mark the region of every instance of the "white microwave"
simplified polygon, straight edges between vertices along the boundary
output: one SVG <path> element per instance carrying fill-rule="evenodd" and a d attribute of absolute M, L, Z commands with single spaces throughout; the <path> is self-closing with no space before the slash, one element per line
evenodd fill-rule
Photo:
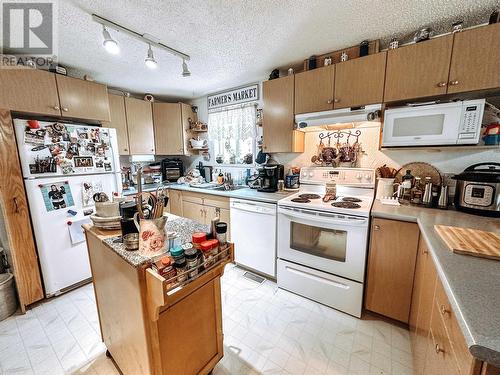
<path fill-rule="evenodd" d="M 385 110 L 383 128 L 382 147 L 419 146 L 479 144 L 481 125 L 485 107 L 485 99 L 480 99 L 437 104 L 389 109 Z"/>

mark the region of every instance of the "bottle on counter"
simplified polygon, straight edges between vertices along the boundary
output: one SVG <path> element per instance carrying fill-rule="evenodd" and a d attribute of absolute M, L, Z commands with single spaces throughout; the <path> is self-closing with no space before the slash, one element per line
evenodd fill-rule
<path fill-rule="evenodd" d="M 220 245 L 222 246 L 226 244 L 227 240 L 227 223 L 223 222 L 218 222 L 215 227 L 216 235 L 217 240 L 218 240 Z"/>
<path fill-rule="evenodd" d="M 201 250 L 203 254 L 203 260 L 205 269 L 207 269 L 214 265 L 217 260 L 218 253 L 219 243 L 216 239 L 211 239 L 201 243 Z"/>
<path fill-rule="evenodd" d="M 176 271 L 177 275 L 177 282 L 180 283 L 188 280 L 188 274 L 186 273 L 187 269 L 187 262 L 184 256 L 182 259 L 179 259 L 174 262 L 174 267 Z"/>
<path fill-rule="evenodd" d="M 185 254 L 186 264 L 189 278 L 193 278 L 198 275 L 198 251 L 199 250 L 194 247 L 192 249 L 186 250 L 184 254 Z"/>
<path fill-rule="evenodd" d="M 418 204 L 422 204 L 423 192 L 423 190 L 420 177 L 415 177 L 415 182 L 414 186 L 411 190 L 411 203 Z"/>
<path fill-rule="evenodd" d="M 217 177 L 217 183 L 220 185 L 224 183 L 224 176 L 222 172 L 223 171 L 220 171 Z"/>
<path fill-rule="evenodd" d="M 411 173 L 411 170 L 406 170 L 406 174 L 402 177 L 402 182 L 401 184 L 403 188 L 403 194 L 402 199 L 408 201 L 412 200 L 411 199 L 411 191 L 413 184 L 414 177 Z"/>

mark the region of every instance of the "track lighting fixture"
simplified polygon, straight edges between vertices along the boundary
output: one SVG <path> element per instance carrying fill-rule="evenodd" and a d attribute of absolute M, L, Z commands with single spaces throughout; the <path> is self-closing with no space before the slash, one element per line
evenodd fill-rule
<path fill-rule="evenodd" d="M 153 46 L 158 50 L 162 50 L 167 52 L 182 59 L 182 76 L 187 77 L 191 75 L 191 73 L 186 62 L 190 60 L 190 56 L 180 51 L 168 46 L 153 36 L 146 33 L 140 33 L 125 27 L 112 21 L 92 13 L 92 19 L 103 27 L 103 36 L 104 38 L 103 45 L 108 52 L 112 54 L 118 54 L 120 50 L 118 43 L 112 38 L 107 28 L 112 29 L 148 45 L 147 56 L 145 59 L 145 65 L 151 69 L 157 69 L 158 63 L 154 57 L 152 48 Z"/>
<path fill-rule="evenodd" d="M 151 45 L 148 45 L 147 57 L 145 59 L 145 65 L 150 69 L 156 69 L 158 64 L 154 57 Z"/>
<path fill-rule="evenodd" d="M 191 72 L 190 72 L 186 62 L 183 58 L 182 69 L 183 69 L 182 74 L 183 77 L 189 77 L 191 74 Z"/>
<path fill-rule="evenodd" d="M 104 37 L 103 45 L 107 52 L 115 55 L 119 53 L 120 49 L 117 42 L 112 38 L 109 32 L 103 24 L 103 39 Z"/>

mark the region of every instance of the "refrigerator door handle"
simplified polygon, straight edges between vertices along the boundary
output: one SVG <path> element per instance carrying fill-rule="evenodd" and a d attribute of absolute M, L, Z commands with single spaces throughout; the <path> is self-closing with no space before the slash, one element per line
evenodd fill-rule
<path fill-rule="evenodd" d="M 19 213 L 20 212 L 19 207 L 19 206 L 18 202 L 17 197 L 13 197 L 14 208 L 14 212 L 17 213 Z"/>

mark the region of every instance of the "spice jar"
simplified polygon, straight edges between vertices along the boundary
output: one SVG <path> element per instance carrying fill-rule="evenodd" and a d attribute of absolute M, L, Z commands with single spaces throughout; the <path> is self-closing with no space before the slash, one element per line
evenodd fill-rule
<path fill-rule="evenodd" d="M 194 248 L 185 251 L 184 253 L 187 265 L 188 274 L 189 278 L 191 278 L 195 277 L 198 273 L 198 250 Z"/>
<path fill-rule="evenodd" d="M 161 275 L 162 276 L 168 281 L 170 279 L 175 278 L 175 277 L 177 273 L 175 268 L 173 267 L 172 260 L 170 257 L 166 256 L 161 259 L 161 263 L 163 267 L 163 269 Z M 167 288 L 171 287 L 176 282 L 176 278 L 168 283 L 167 284 Z"/>
<path fill-rule="evenodd" d="M 225 245 L 227 241 L 226 235 L 227 233 L 227 223 L 223 222 L 220 222 L 216 224 L 216 237 L 220 245 Z"/>
<path fill-rule="evenodd" d="M 205 269 L 210 268 L 217 261 L 218 249 L 218 241 L 214 239 L 210 240 L 208 240 L 201 243 L 201 249 L 203 253 L 203 256 Z"/>
<path fill-rule="evenodd" d="M 188 271 L 187 270 L 187 263 L 185 257 L 182 258 L 175 261 L 174 266 L 175 269 L 177 274 L 177 282 L 180 283 L 186 281 L 188 278 L 188 274 L 184 272 Z"/>
<path fill-rule="evenodd" d="M 206 241 L 206 233 L 202 232 L 194 232 L 192 236 L 192 243 L 194 248 L 197 249 L 201 249 L 201 243 L 205 241 Z"/>
<path fill-rule="evenodd" d="M 170 249 L 170 253 L 174 260 L 175 263 L 175 261 L 185 259 L 184 254 L 184 249 L 180 246 L 175 246 L 174 248 Z"/>

